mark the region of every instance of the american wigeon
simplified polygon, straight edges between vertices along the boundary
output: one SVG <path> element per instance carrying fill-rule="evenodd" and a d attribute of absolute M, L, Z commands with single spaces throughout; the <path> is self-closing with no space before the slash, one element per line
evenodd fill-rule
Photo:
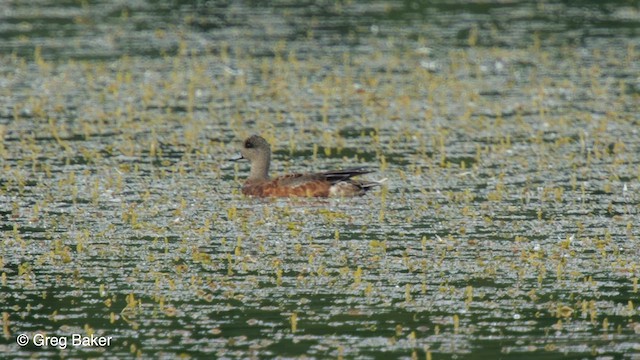
<path fill-rule="evenodd" d="M 263 138 L 257 135 L 253 135 L 245 140 L 239 156 L 232 161 L 245 159 L 250 161 L 251 167 L 250 173 L 242 188 L 242 194 L 260 197 L 349 197 L 362 195 L 372 188 L 379 185 L 387 179 L 376 181 L 361 181 L 351 179 L 352 177 L 373 172 L 363 167 L 317 173 L 303 173 L 289 174 L 270 179 L 268 173 L 270 164 L 271 150 L 269 143 Z"/>

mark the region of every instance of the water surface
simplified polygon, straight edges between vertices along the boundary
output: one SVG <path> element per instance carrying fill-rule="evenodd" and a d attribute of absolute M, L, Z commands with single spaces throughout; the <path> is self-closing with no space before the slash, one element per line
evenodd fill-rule
<path fill-rule="evenodd" d="M 287 3 L 166 2 L 42 1 L 35 5 L 13 0 L 0 11 L 0 271 L 0 301 L 3 329 L 0 351 L 8 357 L 215 358 L 453 358 L 590 357 L 638 359 L 640 348 L 640 298 L 638 293 L 640 141 L 638 131 L 640 108 L 640 11 L 635 2 L 459 2 L 356 2 Z M 249 134 L 265 135 L 274 150 L 272 172 L 317 171 L 356 165 L 379 169 L 368 178 L 388 178 L 383 189 L 358 199 L 250 199 L 238 192 L 249 165 L 226 162 Z M 72 335 L 114 337 L 109 346 L 71 346 Z M 69 338 L 68 346 L 34 346 L 35 334 Z M 26 333 L 31 343 L 21 348 L 15 341 Z"/>

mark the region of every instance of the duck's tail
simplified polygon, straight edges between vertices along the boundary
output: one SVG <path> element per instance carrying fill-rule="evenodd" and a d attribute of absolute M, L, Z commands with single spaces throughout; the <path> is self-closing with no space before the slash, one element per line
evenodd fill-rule
<path fill-rule="evenodd" d="M 380 186 L 389 179 L 385 178 L 384 179 L 378 180 L 366 181 L 360 182 L 359 186 L 364 190 L 366 191 L 372 188 L 378 186 Z"/>

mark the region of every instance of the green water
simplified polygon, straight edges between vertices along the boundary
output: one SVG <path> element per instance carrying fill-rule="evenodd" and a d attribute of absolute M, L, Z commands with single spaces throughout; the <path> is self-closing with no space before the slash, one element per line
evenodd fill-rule
<path fill-rule="evenodd" d="M 640 355 L 639 231 L 640 125 L 640 9 L 634 1 L 568 3 L 564 2 L 353 2 L 289 3 L 161 2 L 43 1 L 33 4 L 13 0 L 0 11 L 0 283 L 0 357 L 9 358 L 376 358 L 606 358 L 637 359 Z M 272 143 L 272 174 L 361 166 L 378 169 L 366 178 L 387 179 L 384 188 L 357 199 L 251 199 L 238 192 L 249 164 L 228 162 L 247 135 L 260 133 Z M 74 337 L 96 337 L 93 344 L 74 344 Z M 25 347 L 17 343 L 23 333 L 29 341 Z"/>

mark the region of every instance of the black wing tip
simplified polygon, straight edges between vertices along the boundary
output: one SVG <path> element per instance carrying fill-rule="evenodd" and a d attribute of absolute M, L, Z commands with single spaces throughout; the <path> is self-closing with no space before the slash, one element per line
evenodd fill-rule
<path fill-rule="evenodd" d="M 344 169 L 329 171 L 325 173 L 332 174 L 353 174 L 352 176 L 363 174 L 366 174 L 375 172 L 377 170 L 370 167 L 353 167 L 349 168 Z"/>
<path fill-rule="evenodd" d="M 353 177 L 361 175 L 375 172 L 375 170 L 368 167 L 355 167 L 349 168 L 329 171 L 322 173 L 323 177 L 333 183 L 348 180 Z"/>

